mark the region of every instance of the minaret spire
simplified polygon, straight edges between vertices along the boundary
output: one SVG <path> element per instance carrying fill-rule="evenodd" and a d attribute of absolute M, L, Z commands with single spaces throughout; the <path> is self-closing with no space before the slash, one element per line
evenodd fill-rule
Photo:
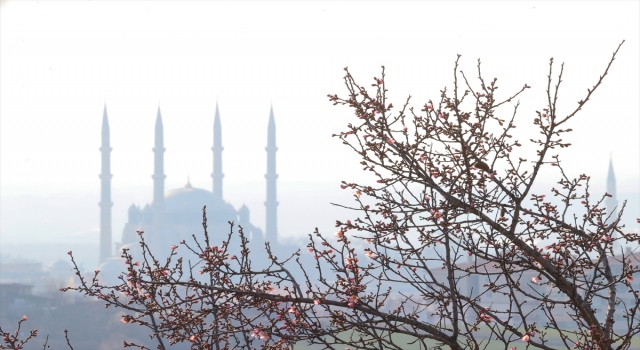
<path fill-rule="evenodd" d="M 616 193 L 616 182 L 611 155 L 610 154 L 610 159 L 607 180 L 607 189 L 606 191 L 611 197 L 606 198 L 605 202 L 607 210 L 608 219 L 607 224 L 613 223 L 617 218 L 617 211 L 618 203 Z M 614 249 L 617 250 L 621 249 L 621 241 L 614 242 Z M 615 239 L 620 237 L 616 232 L 612 230 L 612 231 L 611 237 Z"/>
<path fill-rule="evenodd" d="M 164 173 L 164 153 L 165 151 L 163 139 L 163 124 L 159 106 L 155 126 L 155 140 L 154 147 L 152 150 L 154 154 L 154 173 L 152 177 L 154 181 L 153 202 L 154 205 L 164 205 L 164 181 L 166 177 Z"/>
<path fill-rule="evenodd" d="M 225 149 L 222 147 L 221 134 L 221 127 L 220 116 L 218 107 L 218 103 L 216 101 L 216 107 L 214 123 L 213 130 L 213 146 L 211 149 L 213 152 L 213 172 L 211 176 L 213 180 L 213 194 L 221 198 L 223 197 L 223 192 L 222 181 L 224 177 L 222 170 L 222 151 Z"/>
<path fill-rule="evenodd" d="M 276 172 L 276 153 L 278 149 L 276 145 L 276 128 L 273 111 L 273 107 L 271 105 L 268 127 L 268 137 L 267 146 L 265 149 L 267 152 L 267 172 L 265 176 L 267 183 L 267 197 L 265 202 L 266 210 L 266 234 L 265 241 L 277 243 L 278 232 L 277 229 L 277 208 L 278 204 L 277 197 L 277 189 L 276 182 L 278 175 Z"/>
<path fill-rule="evenodd" d="M 111 209 L 113 205 L 111 198 L 111 183 L 112 175 L 110 171 L 110 154 L 112 150 L 110 146 L 110 132 L 106 106 L 105 102 L 102 124 L 101 146 L 99 149 L 102 155 L 100 181 L 101 179 L 101 200 L 99 204 L 100 208 L 100 248 L 99 263 L 105 262 L 112 254 L 111 250 L 112 244 L 112 222 Z"/>
<path fill-rule="evenodd" d="M 154 172 L 152 176 L 154 184 L 152 210 L 153 208 L 153 233 L 152 238 L 150 241 L 155 243 L 162 239 L 164 208 L 164 183 L 166 176 L 164 173 L 164 154 L 165 150 L 163 139 L 163 126 L 160 108 L 159 106 L 155 126 L 155 140 L 154 147 L 152 150 L 154 154 Z"/>

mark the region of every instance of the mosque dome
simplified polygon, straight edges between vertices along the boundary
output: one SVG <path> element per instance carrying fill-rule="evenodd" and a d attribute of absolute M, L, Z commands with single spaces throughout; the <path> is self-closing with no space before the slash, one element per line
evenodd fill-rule
<path fill-rule="evenodd" d="M 202 211 L 204 206 L 206 206 L 208 220 L 216 222 L 220 221 L 224 223 L 236 220 L 237 213 L 233 206 L 211 192 L 206 190 L 192 187 L 189 182 L 185 187 L 172 190 L 166 193 L 164 202 L 165 212 L 170 221 L 178 221 L 189 220 L 192 224 L 194 219 L 198 222 L 202 220 Z"/>

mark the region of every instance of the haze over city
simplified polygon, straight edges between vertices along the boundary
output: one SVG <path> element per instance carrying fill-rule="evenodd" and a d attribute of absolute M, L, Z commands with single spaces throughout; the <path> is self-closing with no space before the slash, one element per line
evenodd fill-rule
<path fill-rule="evenodd" d="M 630 231 L 637 231 L 640 214 L 640 27 L 638 2 L 463 2 L 411 2 L 248 2 L 190 1 L 82 2 L 60 1 L 37 2 L 1 1 L 0 6 L 0 255 L 1 263 L 30 262 L 46 266 L 67 257 L 65 253 L 73 248 L 85 270 L 97 267 L 100 224 L 100 152 L 103 111 L 106 105 L 110 127 L 113 242 L 120 242 L 129 207 L 153 202 L 154 125 L 160 108 L 164 127 L 164 157 L 165 191 L 187 185 L 211 191 L 213 124 L 217 104 L 221 118 L 224 197 L 236 210 L 245 204 L 251 212 L 251 223 L 264 232 L 267 164 L 267 128 L 271 107 L 277 124 L 278 240 L 302 242 L 317 227 L 324 233 L 333 235 L 335 220 L 353 218 L 353 213 L 330 204 L 353 204 L 353 194 L 340 188 L 340 182 L 375 182 L 369 173 L 363 172 L 357 155 L 331 135 L 345 130 L 354 117 L 348 108 L 331 104 L 326 94 L 346 95 L 343 79 L 346 66 L 361 84 L 369 84 L 385 65 L 390 102 L 400 106 L 409 95 L 416 110 L 429 100 L 438 100 L 442 87 L 452 87 L 454 61 L 460 53 L 462 70 L 475 77 L 477 59 L 481 60 L 485 78 L 498 77 L 499 92 L 508 95 L 526 84 L 532 87 L 521 96 L 516 135 L 523 143 L 522 152 L 536 153 L 527 141 L 537 135 L 531 127 L 536 110 L 544 109 L 549 57 L 565 66 L 559 106 L 567 114 L 595 83 L 620 41 L 626 40 L 604 83 L 570 126 L 575 131 L 566 137 L 573 146 L 558 151 L 570 176 L 590 175 L 594 195 L 604 194 L 610 159 L 615 170 L 618 201 L 629 200 L 624 221 Z M 544 172 L 535 190 L 548 192 L 558 180 L 558 173 Z"/>

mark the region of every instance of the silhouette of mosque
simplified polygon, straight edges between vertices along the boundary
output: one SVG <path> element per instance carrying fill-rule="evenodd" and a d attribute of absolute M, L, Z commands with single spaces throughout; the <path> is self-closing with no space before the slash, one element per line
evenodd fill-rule
<path fill-rule="evenodd" d="M 128 210 L 128 221 L 123 229 L 121 241 L 115 244 L 115 253 L 112 252 L 112 239 L 111 212 L 113 203 L 111 199 L 110 144 L 110 133 L 106 105 L 103 112 L 101 153 L 102 159 L 100 215 L 100 250 L 99 263 L 101 272 L 113 277 L 124 271 L 121 255 L 123 248 L 129 248 L 131 253 L 140 254 L 141 250 L 137 231 L 145 231 L 144 238 L 153 253 L 167 257 L 171 246 L 185 240 L 189 244 L 193 234 L 201 240 L 204 236 L 202 224 L 203 218 L 203 207 L 206 206 L 208 230 L 212 245 L 218 245 L 227 238 L 230 229 L 229 222 L 242 226 L 248 240 L 254 266 L 266 258 L 264 246 L 265 240 L 269 242 L 274 251 L 278 250 L 276 181 L 278 177 L 276 173 L 276 129 L 273 111 L 271 106 L 268 124 L 267 159 L 267 172 L 265 176 L 267 181 L 266 216 L 266 231 L 264 235 L 261 229 L 250 223 L 250 210 L 244 205 L 237 210 L 223 198 L 222 146 L 220 114 L 217 103 L 213 127 L 213 156 L 212 191 L 194 188 L 188 180 L 186 186 L 165 192 L 163 125 L 159 107 L 155 125 L 154 163 L 153 184 L 153 202 L 141 208 L 133 203 Z M 230 244 L 230 249 L 239 253 L 238 242 Z"/>

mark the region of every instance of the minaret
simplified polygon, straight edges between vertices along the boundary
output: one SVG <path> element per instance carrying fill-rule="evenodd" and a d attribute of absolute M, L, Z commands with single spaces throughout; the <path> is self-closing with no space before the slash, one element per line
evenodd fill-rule
<path fill-rule="evenodd" d="M 618 200 L 616 196 L 616 175 L 613 171 L 613 161 L 609 155 L 609 172 L 607 175 L 607 193 L 611 195 L 611 197 L 609 197 L 604 201 L 607 206 L 607 215 L 609 216 L 609 220 L 607 220 L 608 225 L 609 224 L 613 223 L 616 219 L 618 215 Z M 620 243 L 616 243 L 615 247 L 617 251 L 620 246 Z M 617 238 L 618 234 L 614 232 L 612 236 L 613 238 Z"/>
<path fill-rule="evenodd" d="M 608 223 L 612 223 L 616 219 L 617 215 L 617 209 L 618 203 L 616 193 L 616 181 L 611 156 L 609 166 L 607 180 L 607 189 L 606 191 L 611 197 L 606 198 L 605 202 L 607 209 L 607 214 L 609 217 Z"/>
<path fill-rule="evenodd" d="M 154 154 L 154 171 L 152 178 L 154 182 L 153 199 L 152 207 L 153 211 L 153 223 L 152 242 L 158 242 L 158 238 L 162 238 L 164 209 L 164 181 L 166 177 L 164 173 L 164 160 L 163 156 L 165 151 L 163 139 L 163 126 L 160 108 L 158 108 L 155 129 L 155 142 L 154 147 L 152 150 Z"/>
<path fill-rule="evenodd" d="M 223 193 L 222 182 L 224 175 L 222 172 L 222 153 L 223 149 L 221 139 L 221 125 L 218 105 L 216 102 L 216 107 L 214 123 L 213 130 L 213 146 L 211 149 L 213 152 L 213 172 L 211 176 L 213 180 L 213 194 L 221 198 L 223 197 Z"/>
<path fill-rule="evenodd" d="M 100 150 L 102 156 L 101 165 L 101 173 L 99 177 L 101 181 L 101 200 L 99 204 L 100 208 L 100 248 L 99 263 L 104 262 L 112 256 L 111 248 L 112 248 L 112 225 L 111 209 L 113 205 L 111 198 L 111 183 L 112 175 L 110 171 L 110 154 L 112 150 L 110 146 L 110 132 L 106 107 L 105 103 L 102 124 L 102 140 Z"/>
<path fill-rule="evenodd" d="M 268 125 L 268 140 L 266 149 L 267 153 L 267 173 L 265 177 L 267 181 L 267 197 L 265 202 L 266 210 L 266 225 L 265 240 L 273 243 L 277 243 L 278 234 L 277 231 L 277 208 L 278 204 L 276 192 L 277 191 L 276 182 L 278 175 L 276 172 L 276 153 L 278 149 L 276 146 L 276 129 L 272 105 L 271 107 Z"/>

